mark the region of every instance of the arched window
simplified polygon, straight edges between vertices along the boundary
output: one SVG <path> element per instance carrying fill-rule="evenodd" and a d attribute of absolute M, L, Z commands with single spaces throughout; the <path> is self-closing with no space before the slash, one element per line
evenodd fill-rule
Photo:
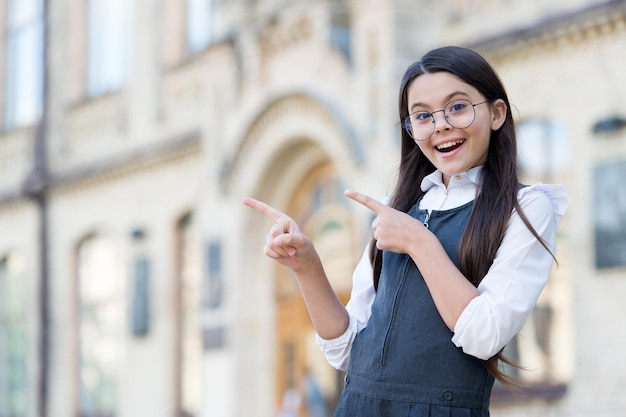
<path fill-rule="evenodd" d="M 26 260 L 20 253 L 12 252 L 0 259 L 0 417 L 24 417 L 32 413 L 28 399 L 29 372 L 28 364 L 29 341 L 27 327 L 27 315 L 26 306 L 29 305 L 25 282 L 26 276 Z"/>
<path fill-rule="evenodd" d="M 78 247 L 78 312 L 79 360 L 78 364 L 79 376 L 79 417 L 112 417 L 117 415 L 120 395 L 119 388 L 119 379 L 124 345 L 126 308 L 125 310 L 126 291 L 117 249 L 112 240 L 101 236 L 93 236 L 84 240 Z"/>

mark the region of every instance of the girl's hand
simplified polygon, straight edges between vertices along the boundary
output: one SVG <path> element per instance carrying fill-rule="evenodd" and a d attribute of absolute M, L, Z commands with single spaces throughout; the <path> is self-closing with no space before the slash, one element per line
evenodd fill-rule
<path fill-rule="evenodd" d="M 419 221 L 404 213 L 387 206 L 363 194 L 352 191 L 346 191 L 345 195 L 368 208 L 378 215 L 373 224 L 374 234 L 379 249 L 408 254 L 412 258 L 423 277 L 428 287 L 438 311 L 448 328 L 453 332 L 460 316 L 471 300 L 479 295 L 477 288 L 462 274 L 452 261 L 435 235 L 426 228 Z"/>
<path fill-rule="evenodd" d="M 277 210 L 265 203 L 251 198 L 244 198 L 243 204 L 256 210 L 272 219 L 275 222 L 271 228 L 267 236 L 264 251 L 267 256 L 288 267 L 295 271 L 298 271 L 305 267 L 311 262 L 315 262 L 319 260 L 316 252 L 310 239 L 303 234 L 295 221 L 285 214 Z"/>
<path fill-rule="evenodd" d="M 375 213 L 377 216 L 372 225 L 373 235 L 377 242 L 378 249 L 390 251 L 398 253 L 409 253 L 410 249 L 415 247 L 416 243 L 424 233 L 428 233 L 427 229 L 417 220 L 407 214 L 392 208 L 364 194 L 352 190 L 348 190 L 344 192 L 347 197 L 361 204 Z"/>
<path fill-rule="evenodd" d="M 330 340 L 338 337 L 345 333 L 350 321 L 349 314 L 333 290 L 327 278 L 319 257 L 310 239 L 303 235 L 295 221 L 285 214 L 264 203 L 251 198 L 244 198 L 243 204 L 250 207 L 271 218 L 275 222 L 268 234 L 264 250 L 267 256 L 288 267 L 293 271 L 316 332 L 324 339 Z"/>

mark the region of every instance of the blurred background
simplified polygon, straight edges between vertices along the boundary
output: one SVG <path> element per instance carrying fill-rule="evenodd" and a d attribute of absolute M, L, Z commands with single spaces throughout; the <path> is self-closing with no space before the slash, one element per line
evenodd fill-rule
<path fill-rule="evenodd" d="M 217 417 L 330 416 L 342 388 L 343 375 L 326 364 L 314 342 L 315 334 L 291 275 L 264 256 L 263 246 L 270 221 L 240 204 L 244 195 L 259 198 L 290 214 L 316 243 L 336 292 L 346 302 L 351 289 L 351 273 L 367 243 L 371 217 L 368 211 L 346 201 L 341 192 L 349 187 L 379 198 L 390 194 L 399 160 L 398 85 L 405 68 L 429 49 L 451 43 L 475 48 L 494 65 L 508 89 L 519 131 L 520 165 L 524 182 L 564 183 L 568 190 L 570 206 L 560 225 L 556 267 L 531 319 L 506 351 L 529 371 L 515 371 L 529 386 L 522 398 L 495 387 L 492 416 L 626 416 L 626 182 L 626 0 L 539 0 L 411 0 L 1 0 L 0 11 L 0 417 Z"/>

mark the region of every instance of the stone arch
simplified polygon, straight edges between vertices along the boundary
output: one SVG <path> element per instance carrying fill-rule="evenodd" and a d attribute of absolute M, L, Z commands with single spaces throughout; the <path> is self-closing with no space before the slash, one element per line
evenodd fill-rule
<path fill-rule="evenodd" d="M 300 225 L 313 238 L 319 252 L 333 255 L 338 252 L 334 246 L 339 238 L 345 245 L 345 258 L 330 257 L 328 264 L 330 270 L 350 270 L 337 280 L 337 274 L 330 279 L 344 303 L 349 296 L 352 269 L 362 248 L 356 241 L 355 227 L 349 204 L 341 205 L 343 187 L 340 181 L 353 174 L 363 161 L 363 152 L 351 130 L 339 121 L 344 120 L 312 97 L 298 94 L 277 99 L 252 123 L 247 135 L 238 145 L 222 178 L 225 193 L 248 195 L 259 199 L 305 223 Z M 242 324 L 236 333 L 241 346 L 255 346 L 255 350 L 246 350 L 243 369 L 259 363 L 268 364 L 265 368 L 268 373 L 253 381 L 248 374 L 241 391 L 255 392 L 267 402 L 264 406 L 275 411 L 285 390 L 291 382 L 285 375 L 284 363 L 292 354 L 298 370 L 293 375 L 298 379 L 314 364 L 321 363 L 314 352 L 319 352 L 312 339 L 313 329 L 305 309 L 299 294 L 285 295 L 290 289 L 283 285 L 290 278 L 281 267 L 266 258 L 262 250 L 270 221 L 252 210 L 247 210 L 241 219 L 241 258 L 246 260 L 241 271 L 245 281 L 238 284 L 238 303 L 255 307 L 242 315 Z M 296 200 L 310 194 L 306 190 L 316 190 L 319 182 L 322 187 L 327 179 L 331 184 L 327 191 L 337 196 L 334 203 L 315 209 L 313 213 L 307 208 L 312 204 Z M 340 382 L 329 370 L 317 373 L 332 403 Z M 284 327 L 286 317 L 298 317 L 297 324 Z M 267 380 L 275 380 L 276 384 L 267 384 Z M 254 327 L 246 328 L 247 323 L 254 323 Z"/>
<path fill-rule="evenodd" d="M 272 154 L 279 154 L 280 150 L 303 138 L 313 138 L 319 147 L 334 159 L 336 158 L 355 166 L 359 166 L 364 162 L 365 153 L 354 130 L 343 112 L 327 100 L 314 93 L 308 92 L 295 92 L 275 98 L 263 105 L 263 109 L 252 121 L 230 155 L 226 159 L 220 168 L 220 179 L 223 192 L 227 194 L 241 178 L 242 167 L 250 167 L 251 157 L 257 161 L 267 161 L 272 159 Z M 250 175 L 249 169 L 245 169 L 244 175 Z"/>

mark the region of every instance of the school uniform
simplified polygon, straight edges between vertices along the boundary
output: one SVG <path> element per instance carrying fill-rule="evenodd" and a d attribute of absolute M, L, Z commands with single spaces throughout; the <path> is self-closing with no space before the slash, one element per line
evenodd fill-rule
<path fill-rule="evenodd" d="M 324 340 L 318 337 L 317 341 L 330 363 L 339 369 L 347 371 L 345 386 L 334 416 L 383 417 L 387 416 L 474 417 L 489 417 L 489 401 L 494 379 L 485 369 L 482 361 L 496 354 L 522 327 L 546 282 L 552 263 L 550 255 L 525 228 L 518 216 L 514 213 L 493 266 L 478 287 L 480 295 L 471 301 L 461 315 L 453 332 L 446 326 L 436 308 L 424 279 L 409 255 L 383 251 L 383 265 L 377 293 L 373 288 L 371 267 L 365 254 L 355 271 L 351 299 L 347 307 L 350 317 L 350 324 L 344 335 L 332 340 Z M 429 228 L 438 238 L 451 260 L 458 266 L 458 244 L 470 216 L 481 167 L 477 167 L 452 179 L 447 188 L 441 182 L 441 174 L 437 171 L 425 179 L 421 185 L 426 195 L 407 213 L 421 222 L 427 222 Z M 556 224 L 567 206 L 563 187 L 538 184 L 519 192 L 520 203 L 534 226 L 550 247 L 554 249 Z"/>

